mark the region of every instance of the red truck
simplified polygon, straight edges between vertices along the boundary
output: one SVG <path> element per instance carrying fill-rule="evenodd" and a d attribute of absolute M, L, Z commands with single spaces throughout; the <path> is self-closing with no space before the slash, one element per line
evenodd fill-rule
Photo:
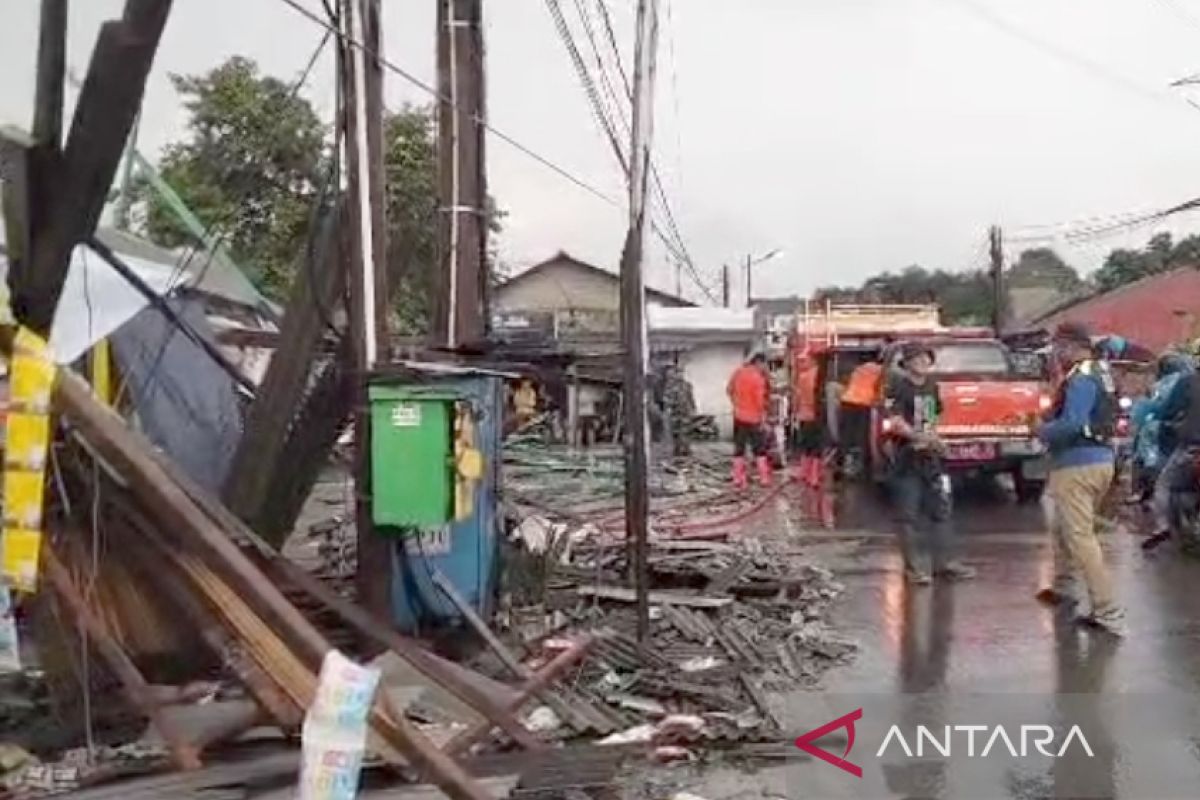
<path fill-rule="evenodd" d="M 1034 433 L 1032 422 L 1050 407 L 1052 400 L 1044 383 L 1015 369 L 1006 345 L 977 329 L 958 331 L 951 329 L 937 336 L 906 337 L 904 341 L 917 340 L 930 347 L 936 356 L 932 376 L 937 380 L 942 409 L 936 431 L 947 446 L 946 461 L 952 472 L 1010 473 L 1018 500 L 1028 502 L 1039 498 L 1045 485 L 1046 469 L 1044 449 Z M 877 409 L 872 423 L 871 452 L 873 465 L 881 465 L 881 440 L 887 433 Z M 901 340 L 884 348 L 881 355 L 886 374 L 899 367 Z"/>

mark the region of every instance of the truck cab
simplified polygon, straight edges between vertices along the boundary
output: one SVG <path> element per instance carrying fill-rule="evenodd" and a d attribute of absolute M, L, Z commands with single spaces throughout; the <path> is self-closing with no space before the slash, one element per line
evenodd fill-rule
<path fill-rule="evenodd" d="M 1025 502 L 1036 500 L 1044 488 L 1046 472 L 1044 449 L 1035 434 L 1033 422 L 1050 407 L 1051 399 L 1044 383 L 1015 366 L 1007 347 L 997 339 L 972 333 L 957 335 L 951 334 L 917 339 L 933 351 L 935 359 L 931 375 L 937 382 L 942 409 L 936 431 L 947 446 L 946 463 L 953 473 L 1010 473 L 1018 500 Z M 872 427 L 871 451 L 873 464 L 881 467 L 883 463 L 882 439 L 888 434 L 877 412 Z M 900 368 L 902 342 L 896 342 L 882 352 L 885 375 Z"/>

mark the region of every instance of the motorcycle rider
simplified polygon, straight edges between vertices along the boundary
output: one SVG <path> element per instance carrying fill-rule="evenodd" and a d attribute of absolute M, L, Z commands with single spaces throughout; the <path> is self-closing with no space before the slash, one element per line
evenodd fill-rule
<path fill-rule="evenodd" d="M 1159 545 L 1171 536 L 1176 526 L 1175 503 L 1177 493 L 1195 491 L 1195 463 L 1200 454 L 1200 374 L 1192 370 L 1175 384 L 1161 411 L 1165 431 L 1174 438 L 1174 448 L 1162 468 L 1155 483 L 1153 504 L 1157 528 L 1156 533 L 1142 544 L 1147 551 Z M 1182 543 L 1186 550 L 1200 550 L 1200 542 L 1193 540 L 1195 535 L 1188 531 Z"/>
<path fill-rule="evenodd" d="M 1187 375 L 1193 371 L 1191 361 L 1182 353 L 1166 353 L 1157 360 L 1156 381 L 1149 394 L 1134 403 L 1130 416 L 1134 429 L 1133 457 L 1135 494 L 1145 503 L 1153 496 L 1154 487 L 1163 465 L 1175 448 L 1175 432 L 1167 410 L 1180 407 L 1177 395 L 1183 388 Z M 1166 529 L 1166 517 L 1156 514 L 1156 533 Z"/>

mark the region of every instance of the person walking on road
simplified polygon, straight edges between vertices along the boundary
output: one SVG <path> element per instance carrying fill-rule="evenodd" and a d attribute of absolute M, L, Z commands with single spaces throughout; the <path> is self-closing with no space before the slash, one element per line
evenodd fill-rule
<path fill-rule="evenodd" d="M 936 382 L 930 374 L 935 356 L 931 349 L 918 343 L 909 343 L 902 351 L 902 369 L 889 376 L 884 393 L 885 429 L 893 441 L 890 485 L 900 526 L 906 578 L 913 585 L 927 585 L 936 577 L 951 580 L 965 580 L 974 577 L 976 571 L 956 560 L 952 524 L 952 499 L 951 482 L 942 458 L 944 447 L 934 429 L 941 409 Z"/>
<path fill-rule="evenodd" d="M 760 353 L 754 353 L 748 361 L 735 370 L 727 385 L 727 392 L 733 407 L 734 430 L 733 484 L 740 490 L 748 487 L 747 451 L 752 452 L 756 460 L 759 479 L 765 487 L 772 483 L 772 469 L 767 457 L 767 450 L 764 430 L 769 404 L 770 380 L 765 367 L 765 357 Z"/>
<path fill-rule="evenodd" d="M 1085 325 L 1065 322 L 1055 330 L 1053 342 L 1068 372 L 1058 389 L 1046 422 L 1039 427 L 1038 436 L 1050 452 L 1051 464 L 1047 488 L 1054 510 L 1052 532 L 1056 566 L 1053 586 L 1039 591 L 1038 599 L 1048 604 L 1069 607 L 1076 602 L 1072 589 L 1076 570 L 1082 570 L 1090 601 L 1090 613 L 1080 619 L 1120 637 L 1125 633 L 1124 612 L 1116 602 L 1111 576 L 1106 565 L 1097 534 L 1097 513 L 1114 477 L 1114 454 L 1113 443 L 1117 407 L 1115 384 L 1106 363 L 1095 357 L 1090 332 Z"/>

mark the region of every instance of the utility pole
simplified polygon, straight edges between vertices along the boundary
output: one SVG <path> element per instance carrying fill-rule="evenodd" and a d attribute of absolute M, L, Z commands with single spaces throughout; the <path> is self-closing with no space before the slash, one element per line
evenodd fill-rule
<path fill-rule="evenodd" d="M 752 304 L 752 256 L 748 253 L 746 257 L 745 268 L 746 307 L 749 308 Z"/>
<path fill-rule="evenodd" d="M 992 226 L 989 231 L 989 238 L 990 264 L 989 275 L 991 282 L 993 304 L 992 313 L 992 326 L 996 336 L 1000 336 L 1004 328 L 1006 299 L 1004 289 L 1003 266 L 1003 240 L 1002 231 L 999 226 Z"/>
<path fill-rule="evenodd" d="M 722 266 L 722 303 L 724 308 L 729 308 L 731 304 L 731 281 L 730 268 L 727 263 Z"/>
<path fill-rule="evenodd" d="M 356 576 L 360 601 L 369 609 L 390 618 L 390 554 L 387 543 L 375 535 L 370 503 L 370 420 L 366 393 L 368 376 L 387 347 L 386 302 L 382 321 L 377 294 L 378 282 L 386 270 L 386 235 L 382 203 L 374 203 L 373 198 L 382 198 L 382 149 L 382 97 L 381 74 L 377 63 L 379 43 L 379 0 L 341 0 L 340 11 L 344 36 L 340 60 L 342 78 L 345 83 L 347 186 L 349 224 L 346 229 L 348 262 L 346 266 L 349 295 L 349 330 L 353 383 L 355 510 L 358 553 Z"/>
<path fill-rule="evenodd" d="M 451 350 L 478 349 L 485 340 L 487 328 L 486 296 L 488 275 L 487 264 L 488 217 L 483 124 L 486 119 L 484 51 L 482 33 L 482 0 L 438 0 L 437 26 L 438 108 L 439 206 L 438 229 L 438 282 L 434 307 L 433 346 Z"/>
<path fill-rule="evenodd" d="M 621 260 L 622 337 L 625 353 L 624 378 L 625 438 L 625 501 L 628 559 L 637 599 L 637 629 L 639 641 L 645 641 L 649 627 L 648 584 L 649 579 L 647 562 L 649 497 L 648 478 L 650 441 L 646 405 L 648 339 L 645 312 L 645 288 L 642 266 L 645 235 L 647 179 L 653 134 L 653 104 L 658 32 L 658 0 L 638 0 L 633 86 L 629 186 L 629 226 Z"/>

